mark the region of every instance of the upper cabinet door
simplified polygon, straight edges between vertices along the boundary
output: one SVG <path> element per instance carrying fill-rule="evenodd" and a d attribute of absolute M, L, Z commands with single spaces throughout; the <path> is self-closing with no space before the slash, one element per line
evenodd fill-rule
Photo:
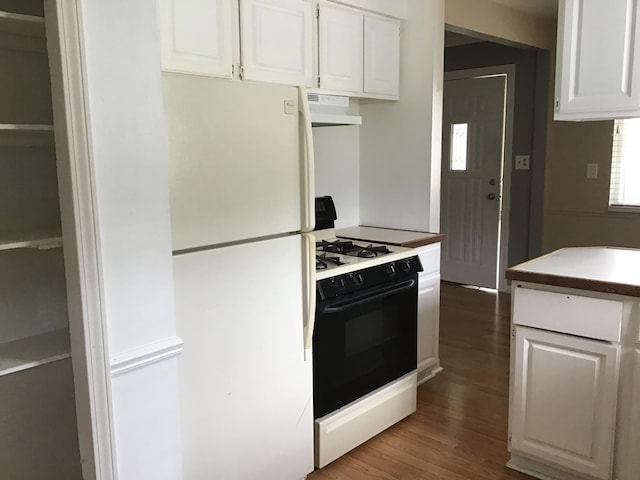
<path fill-rule="evenodd" d="M 321 4 L 319 14 L 319 66 L 320 88 L 350 92 L 363 92 L 363 14 L 352 10 Z"/>
<path fill-rule="evenodd" d="M 364 17 L 364 92 L 397 98 L 399 93 L 400 36 L 400 22 L 393 19 L 368 15 Z"/>
<path fill-rule="evenodd" d="M 590 0 L 560 0 L 559 7 L 558 48 L 556 74 L 556 120 L 591 120 L 640 116 L 640 47 L 638 29 L 640 14 L 638 0 L 611 0 L 598 2 Z"/>
<path fill-rule="evenodd" d="M 232 0 L 159 0 L 159 12 L 162 70 L 169 71 L 214 76 L 228 78 L 232 78 L 233 24 Z"/>
<path fill-rule="evenodd" d="M 244 79 L 292 85 L 302 85 L 311 86 L 313 82 L 314 7 L 308 0 L 241 0 L 240 6 L 241 32 L 241 53 Z"/>

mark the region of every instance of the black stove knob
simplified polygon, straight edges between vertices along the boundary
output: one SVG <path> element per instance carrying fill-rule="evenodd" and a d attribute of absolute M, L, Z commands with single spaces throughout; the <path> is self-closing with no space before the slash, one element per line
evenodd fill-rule
<path fill-rule="evenodd" d="M 361 273 L 357 272 L 350 275 L 355 285 L 359 286 L 363 284 L 364 280 L 364 279 Z"/>
<path fill-rule="evenodd" d="M 346 283 L 344 278 L 342 277 L 338 277 L 334 280 L 334 284 L 335 284 L 337 289 L 340 290 L 345 290 L 346 286 Z"/>
<path fill-rule="evenodd" d="M 392 277 L 395 276 L 396 272 L 396 268 L 394 263 L 391 263 L 386 266 L 386 271 L 388 275 Z"/>
<path fill-rule="evenodd" d="M 409 273 L 411 270 L 411 261 L 408 259 L 406 259 L 402 261 L 401 266 L 403 271 L 407 273 Z"/>

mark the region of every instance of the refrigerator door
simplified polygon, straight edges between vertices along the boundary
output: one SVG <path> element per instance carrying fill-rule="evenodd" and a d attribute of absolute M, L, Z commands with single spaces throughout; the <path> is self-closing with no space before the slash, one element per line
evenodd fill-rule
<path fill-rule="evenodd" d="M 312 362 L 304 361 L 303 332 L 305 245 L 301 234 L 174 256 L 174 269 L 178 335 L 184 340 L 184 350 L 179 359 L 183 467 L 185 480 L 226 479 L 300 479 L 313 469 Z"/>
<path fill-rule="evenodd" d="M 163 73 L 164 105 L 170 154 L 170 192 L 173 245 L 174 251 L 309 230 L 309 214 L 313 198 L 310 160 L 307 154 L 311 139 L 305 140 L 306 123 L 310 121 L 301 111 L 305 111 L 299 89 L 287 86 L 233 81 L 187 75 Z"/>

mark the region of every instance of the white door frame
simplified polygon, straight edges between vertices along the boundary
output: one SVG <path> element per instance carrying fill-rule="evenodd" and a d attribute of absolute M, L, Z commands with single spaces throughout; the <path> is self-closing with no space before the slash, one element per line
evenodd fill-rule
<path fill-rule="evenodd" d="M 515 80 L 516 68 L 514 64 L 493 66 L 445 72 L 444 80 L 455 80 L 468 79 L 485 76 L 505 74 L 506 78 L 505 130 L 502 165 L 501 208 L 499 222 L 500 226 L 498 262 L 498 277 L 497 288 L 501 291 L 508 292 L 509 290 L 505 274 L 508 262 L 510 197 L 512 162 L 513 154 L 512 150 L 513 134 L 513 120 L 515 97 Z"/>
<path fill-rule="evenodd" d="M 54 126 L 67 288 L 67 296 L 79 445 L 82 464 L 82 472 L 84 480 L 116 480 L 117 476 L 112 416 L 110 361 L 108 355 L 105 308 L 102 282 L 103 274 L 100 251 L 98 220 L 89 108 L 87 93 L 83 29 L 81 12 L 82 0 L 45 0 L 45 22 L 48 44 L 54 119 Z"/>

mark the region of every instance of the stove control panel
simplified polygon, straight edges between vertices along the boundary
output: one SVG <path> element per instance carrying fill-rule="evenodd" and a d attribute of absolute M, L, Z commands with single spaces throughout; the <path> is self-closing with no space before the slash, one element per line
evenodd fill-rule
<path fill-rule="evenodd" d="M 389 281 L 401 279 L 405 277 L 409 277 L 422 271 L 423 269 L 418 256 L 413 256 L 402 260 L 394 261 L 344 274 L 320 280 L 317 281 L 317 288 L 318 300 L 322 301 L 328 299 L 351 294 L 382 285 Z"/>

